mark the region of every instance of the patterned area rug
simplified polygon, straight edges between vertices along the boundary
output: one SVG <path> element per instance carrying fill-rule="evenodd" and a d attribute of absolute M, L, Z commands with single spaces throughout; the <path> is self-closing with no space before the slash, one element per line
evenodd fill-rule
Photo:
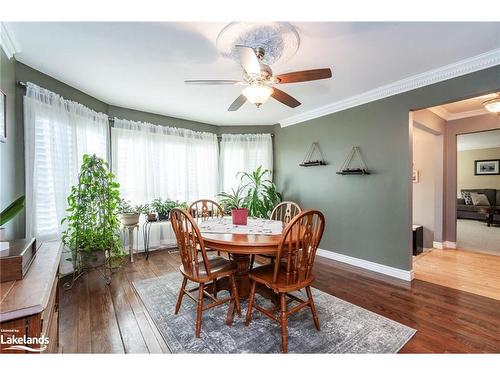
<path fill-rule="evenodd" d="M 235 316 L 233 326 L 226 326 L 225 321 L 228 304 L 222 305 L 203 312 L 201 338 L 195 338 L 196 305 L 189 297 L 184 296 L 179 315 L 174 315 L 176 300 L 181 283 L 180 274 L 172 273 L 166 276 L 134 282 L 134 286 L 168 346 L 173 353 L 279 353 L 281 349 L 281 328 L 277 323 L 255 310 L 252 315 L 252 322 L 248 327 L 244 325 L 244 317 L 246 310 L 246 301 L 242 306 L 242 317 Z M 288 352 L 293 353 L 396 353 L 415 334 L 416 330 L 359 307 L 316 289 L 312 288 L 315 302 L 321 326 L 321 332 L 315 329 L 310 309 L 306 308 L 288 318 Z M 256 300 L 259 305 L 269 307 L 271 303 L 256 294 Z M 220 292 L 218 297 L 223 297 L 225 292 Z"/>

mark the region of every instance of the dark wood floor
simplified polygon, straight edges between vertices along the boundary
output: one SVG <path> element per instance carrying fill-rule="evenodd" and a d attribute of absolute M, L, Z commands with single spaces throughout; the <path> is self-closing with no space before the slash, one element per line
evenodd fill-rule
<path fill-rule="evenodd" d="M 402 348 L 401 353 L 457 353 L 500 352 L 500 301 L 418 280 L 409 283 L 337 262 L 318 257 L 315 265 L 316 281 L 314 287 L 418 330 L 417 334 Z M 111 285 L 107 287 L 98 272 L 94 271 L 82 277 L 70 291 L 61 291 L 60 312 L 60 340 L 65 353 L 166 353 L 170 352 L 132 286 L 132 281 L 160 276 L 170 272 L 178 272 L 179 256 L 164 250 L 152 252 L 147 262 L 142 254 L 136 256 L 134 264 L 127 263 L 123 269 L 114 274 Z"/>

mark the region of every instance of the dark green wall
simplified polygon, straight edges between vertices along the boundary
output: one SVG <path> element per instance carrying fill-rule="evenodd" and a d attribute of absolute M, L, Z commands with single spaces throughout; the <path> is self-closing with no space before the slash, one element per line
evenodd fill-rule
<path fill-rule="evenodd" d="M 269 133 L 273 134 L 275 132 L 276 126 L 272 125 L 270 126 L 223 126 L 219 127 L 218 132 L 220 134 L 250 134 L 265 133 Z"/>
<path fill-rule="evenodd" d="M 279 188 L 283 190 L 286 199 L 296 200 L 304 207 L 321 209 L 326 217 L 326 229 L 320 248 L 406 270 L 411 270 L 410 240 L 411 196 L 410 176 L 411 162 L 411 133 L 409 125 L 409 111 L 480 95 L 500 88 L 500 66 L 492 68 L 422 88 L 288 127 L 276 129 L 274 143 L 275 157 L 274 162 L 275 178 Z M 374 174 L 367 176 L 340 176 L 335 173 L 352 147 L 359 144 L 368 167 Z M 313 141 L 318 141 L 329 165 L 322 167 L 298 167 Z"/>
<path fill-rule="evenodd" d="M 156 114 L 129 109 L 110 105 L 108 111 L 108 116 L 135 121 L 148 122 L 153 124 L 190 129 L 196 131 L 218 133 L 218 127 L 213 125 L 192 121 Z"/>
<path fill-rule="evenodd" d="M 0 211 L 2 210 L 24 193 L 24 151 L 22 146 L 23 142 L 23 129 L 21 123 L 16 121 L 15 100 L 16 81 L 15 80 L 15 66 L 16 62 L 13 58 L 9 60 L 3 50 L 0 47 L 0 88 L 6 95 L 7 111 L 6 115 L 7 121 L 7 143 L 0 143 Z M 6 238 L 12 238 L 24 236 L 24 212 L 23 212 L 4 226 L 6 231 Z"/>
<path fill-rule="evenodd" d="M 219 126 L 193 121 L 186 120 L 172 117 L 135 110 L 111 105 L 110 104 L 107 112 L 109 116 L 128 120 L 148 122 L 154 124 L 176 127 L 189 129 L 197 131 L 211 132 L 218 134 L 228 133 L 233 134 L 260 133 L 273 133 L 275 128 L 274 126 Z"/>

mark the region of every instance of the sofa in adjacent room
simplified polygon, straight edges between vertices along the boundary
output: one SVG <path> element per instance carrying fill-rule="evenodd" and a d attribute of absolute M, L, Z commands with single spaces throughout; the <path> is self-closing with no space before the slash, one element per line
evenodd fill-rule
<path fill-rule="evenodd" d="M 485 213 L 480 212 L 481 208 L 488 207 L 486 206 L 467 205 L 464 198 L 457 198 L 457 219 L 464 219 L 485 220 Z M 486 195 L 487 198 L 491 206 L 495 206 L 500 207 L 500 190 L 494 189 L 462 189 L 460 193 L 466 192 L 482 194 Z"/>

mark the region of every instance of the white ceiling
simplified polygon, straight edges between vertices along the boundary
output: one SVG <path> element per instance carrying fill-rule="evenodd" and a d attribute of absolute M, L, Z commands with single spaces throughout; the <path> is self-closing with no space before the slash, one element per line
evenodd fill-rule
<path fill-rule="evenodd" d="M 433 112 L 447 121 L 470 117 L 473 117 L 487 114 L 489 115 L 496 116 L 496 114 L 490 112 L 484 108 L 483 103 L 487 100 L 495 98 L 498 94 L 495 92 L 477 97 L 471 98 L 434 107 L 428 108 Z"/>
<path fill-rule="evenodd" d="M 493 148 L 500 147 L 500 130 L 493 130 L 489 131 L 467 134 L 457 136 L 457 150 L 459 151 L 479 149 Z"/>
<path fill-rule="evenodd" d="M 241 69 L 238 64 L 219 55 L 215 45 L 216 37 L 226 23 L 120 23 L 116 22 L 60 23 L 28 23 L 10 22 L 7 26 L 20 52 L 16 53 L 16 59 L 28 65 L 110 104 L 218 125 L 269 125 L 278 123 L 282 120 L 365 92 L 396 81 L 496 49 L 500 48 L 500 23 L 293 23 L 302 39 L 297 54 L 285 63 L 279 61 L 272 67 L 275 74 L 298 70 L 328 67 L 333 69 L 333 79 L 285 85 L 279 86 L 303 103 L 293 110 L 271 99 L 259 109 L 247 103 L 238 112 L 228 113 L 227 108 L 240 93 L 241 86 L 189 86 L 182 83 L 186 79 L 241 79 Z"/>

